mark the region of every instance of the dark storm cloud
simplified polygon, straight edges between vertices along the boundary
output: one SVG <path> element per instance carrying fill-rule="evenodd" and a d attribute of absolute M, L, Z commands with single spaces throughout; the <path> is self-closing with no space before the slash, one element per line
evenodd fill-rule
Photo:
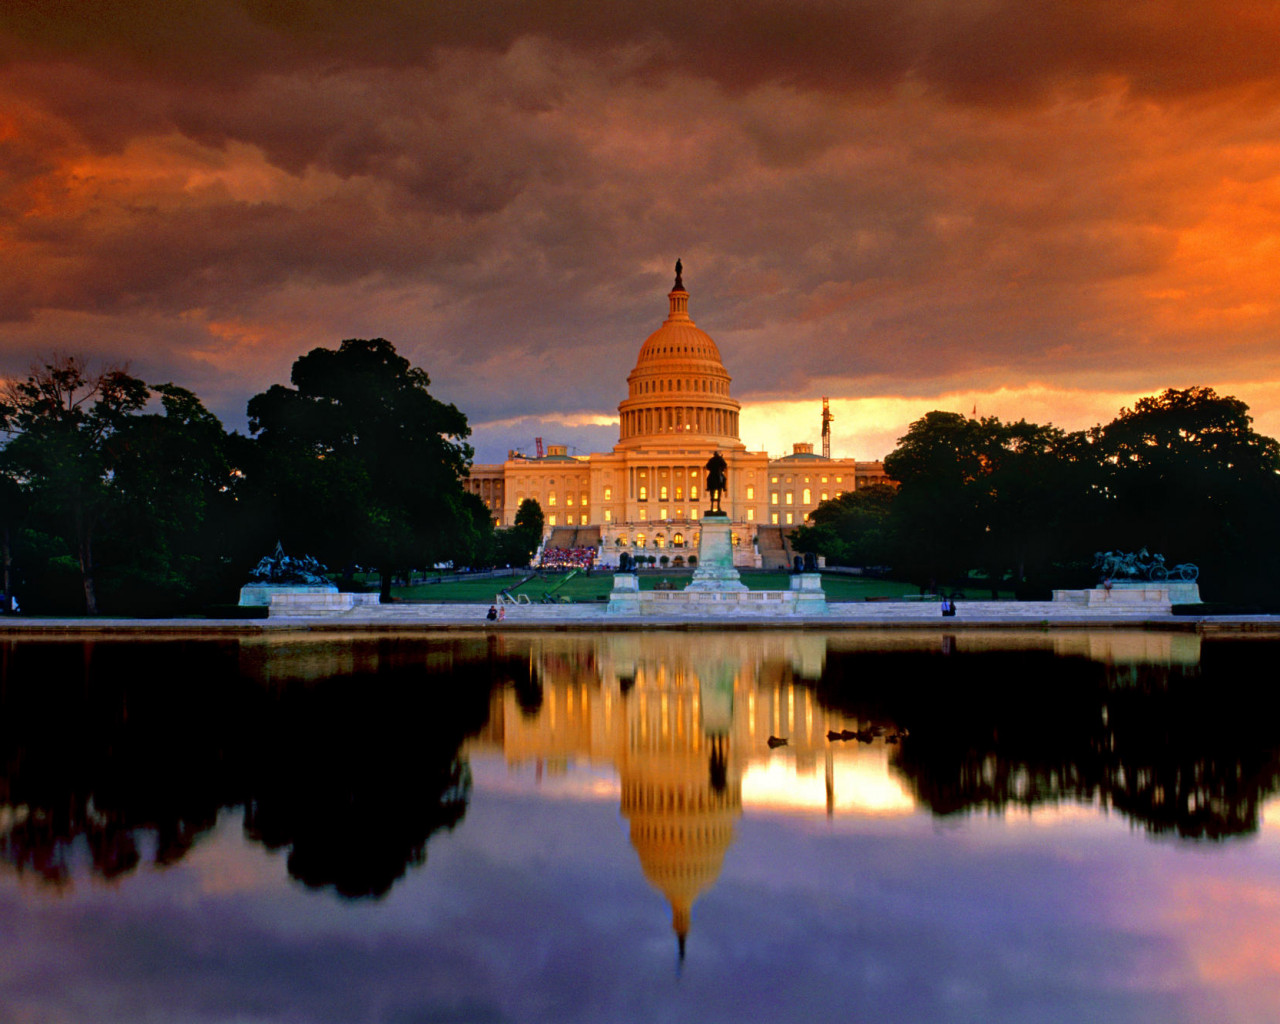
<path fill-rule="evenodd" d="M 1001 102 L 1041 92 L 1047 81 L 1090 75 L 1125 77 L 1140 92 L 1157 96 L 1178 95 L 1272 79 L 1275 65 L 1267 42 L 1280 26 L 1280 14 L 1268 0 L 1234 2 L 1228 10 L 1210 11 L 1198 0 L 1117 5 L 1109 0 L 1005 0 L 960 4 L 945 0 L 746 0 L 727 6 L 672 0 L 605 4 L 571 0 L 489 0 L 480 4 L 470 0 L 370 0 L 358 5 L 321 0 L 300 3 L 277 0 L 98 0 L 94 3 L 9 0 L 0 23 L 12 40 L 6 51 L 87 60 L 122 71 L 137 69 L 183 81 L 232 82 L 257 72 L 328 64 L 394 66 L 422 64 L 441 46 L 504 51 L 521 38 L 539 36 L 588 50 L 629 45 L 640 47 L 639 68 L 664 71 L 693 69 L 740 90 L 771 81 L 837 89 L 893 84 L 909 73 L 956 96 Z"/>
<path fill-rule="evenodd" d="M 429 370 L 439 392 L 481 422 L 561 415 L 572 438 L 590 439 L 608 428 L 573 426 L 572 412 L 614 410 L 641 340 L 662 321 L 675 256 L 684 256 L 694 318 L 718 340 L 741 398 L 916 394 L 1044 380 L 1064 386 L 1160 387 L 1227 370 L 1240 379 L 1273 379 L 1279 318 L 1269 282 L 1280 221 L 1276 51 L 1280 8 L 1246 1 L 1208 15 L 1201 3 L 1011 2 L 754 0 L 739 4 L 547 2 L 338 4 L 193 0 L 84 3 L 10 0 L 0 20 L 0 372 L 21 372 L 36 347 L 134 338 L 134 358 L 232 408 L 278 378 L 301 351 L 352 336 L 384 336 Z"/>

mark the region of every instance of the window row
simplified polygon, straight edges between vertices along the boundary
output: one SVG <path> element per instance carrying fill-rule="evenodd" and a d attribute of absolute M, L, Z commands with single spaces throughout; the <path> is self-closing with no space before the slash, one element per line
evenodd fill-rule
<path fill-rule="evenodd" d="M 680 393 L 693 392 L 728 395 L 728 386 L 727 382 L 697 378 L 690 379 L 670 378 L 671 379 L 641 380 L 634 383 L 632 390 L 632 395 L 676 392 Z"/>
<path fill-rule="evenodd" d="M 737 437 L 739 429 L 739 415 L 736 411 L 696 407 L 673 406 L 661 408 L 632 410 L 622 413 L 620 426 L 622 438 L 655 433 L 704 432 Z"/>

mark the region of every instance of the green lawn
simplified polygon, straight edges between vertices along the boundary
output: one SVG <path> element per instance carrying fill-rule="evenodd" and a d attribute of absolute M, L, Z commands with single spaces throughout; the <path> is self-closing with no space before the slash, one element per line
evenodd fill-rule
<path fill-rule="evenodd" d="M 521 576 L 457 581 L 408 587 L 393 587 L 392 596 L 399 599 L 443 602 L 492 603 L 500 589 L 518 584 Z M 823 574 L 823 589 L 830 601 L 860 601 L 870 597 L 888 598 L 918 595 L 918 588 L 909 583 L 849 576 Z M 589 576 L 579 574 L 557 589 L 554 596 L 577 602 L 605 601 L 612 587 L 612 573 L 596 572 Z M 742 573 L 742 580 L 753 590 L 789 590 L 789 574 L 782 572 L 760 572 L 747 570 Z M 527 594 L 532 602 L 537 602 L 564 578 L 561 574 L 547 573 L 531 580 L 515 590 L 515 594 Z M 691 574 L 656 570 L 640 573 L 640 589 L 651 590 L 661 581 L 670 580 L 679 590 L 687 585 Z M 970 599 L 990 599 L 989 591 L 972 586 L 965 592 Z M 1009 599 L 1012 594 L 1002 591 L 1001 599 Z"/>

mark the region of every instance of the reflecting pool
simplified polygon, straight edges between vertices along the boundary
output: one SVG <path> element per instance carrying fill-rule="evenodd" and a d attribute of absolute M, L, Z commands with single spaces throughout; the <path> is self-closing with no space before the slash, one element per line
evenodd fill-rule
<path fill-rule="evenodd" d="M 212 641 L 24 641 L 0 645 L 0 1022 L 367 1022 L 405 1024 L 452 1021 L 1031 1021 L 1272 1022 L 1280 1020 L 1280 727 L 1273 696 L 1280 642 L 1153 632 L 816 633 L 648 632 L 253 638 Z"/>

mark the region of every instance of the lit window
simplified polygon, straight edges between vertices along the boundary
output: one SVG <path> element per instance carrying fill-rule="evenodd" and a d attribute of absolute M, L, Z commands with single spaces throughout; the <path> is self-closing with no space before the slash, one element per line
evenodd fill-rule
<path fill-rule="evenodd" d="M 820 496 L 820 501 L 825 503 L 828 499 L 828 492 L 822 492 Z"/>
<path fill-rule="evenodd" d="M 588 525 L 588 514 L 584 513 L 580 515 L 580 525 L 584 526 Z"/>
<path fill-rule="evenodd" d="M 754 509 L 749 507 L 746 511 L 746 521 L 754 521 Z"/>
<path fill-rule="evenodd" d="M 588 496 L 587 492 L 583 491 L 580 496 L 580 504 L 585 507 L 588 505 Z"/>
<path fill-rule="evenodd" d="M 548 525 L 553 527 L 557 525 L 557 515 L 553 513 L 548 516 Z"/>
<path fill-rule="evenodd" d="M 776 476 L 772 476 L 770 482 L 774 484 L 778 484 L 779 480 L 778 476 L 774 475 Z"/>
<path fill-rule="evenodd" d="M 646 546 L 646 539 L 644 533 L 637 533 L 634 546 L 642 548 Z"/>
<path fill-rule="evenodd" d="M 659 489 L 659 500 L 664 501 L 668 500 L 668 489 L 666 485 L 662 485 Z"/>
<path fill-rule="evenodd" d="M 566 495 L 566 506 L 573 506 L 575 502 L 574 496 L 571 494 Z"/>
<path fill-rule="evenodd" d="M 639 520 L 643 521 L 647 520 L 647 509 L 643 508 L 639 508 Z"/>
<path fill-rule="evenodd" d="M 683 488 L 678 485 L 675 489 L 675 500 L 683 500 Z"/>
<path fill-rule="evenodd" d="M 659 507 L 659 519 L 664 520 L 669 519 L 667 514 L 668 510 L 664 507 Z"/>
<path fill-rule="evenodd" d="M 698 489 L 696 485 L 690 487 L 690 500 L 698 500 Z"/>
<path fill-rule="evenodd" d="M 811 491 L 809 488 L 805 488 L 802 495 L 803 499 L 802 503 L 806 505 L 810 504 L 812 501 L 811 495 Z"/>
<path fill-rule="evenodd" d="M 549 506 L 554 507 L 557 503 L 555 491 L 550 491 L 548 498 L 548 502 Z"/>
<path fill-rule="evenodd" d="M 639 489 L 639 501 L 647 501 L 647 487 L 642 485 Z"/>
<path fill-rule="evenodd" d="M 608 523 L 612 521 L 611 509 L 604 509 L 604 522 Z"/>
<path fill-rule="evenodd" d="M 821 477 L 821 483 L 825 484 L 828 483 L 828 477 L 824 475 L 824 476 Z"/>
<path fill-rule="evenodd" d="M 779 503 L 779 492 L 771 492 L 770 501 L 771 504 L 776 505 Z"/>
<path fill-rule="evenodd" d="M 788 490 L 785 494 L 785 505 L 792 505 L 794 502 L 794 492 Z"/>
<path fill-rule="evenodd" d="M 842 483 L 842 476 L 836 476 L 836 483 Z"/>
<path fill-rule="evenodd" d="M 793 513 L 787 512 L 785 515 L 785 524 L 789 525 L 793 524 Z"/>
<path fill-rule="evenodd" d="M 754 499 L 754 486 L 748 486 L 746 489 L 746 497 L 749 501 Z"/>
<path fill-rule="evenodd" d="M 612 487 L 604 487 L 604 501 L 612 501 Z"/>
<path fill-rule="evenodd" d="M 690 510 L 690 520 L 697 520 L 699 513 L 698 509 L 694 508 Z"/>
<path fill-rule="evenodd" d="M 779 523 L 779 515 L 776 511 L 771 514 L 771 524 L 776 525 Z"/>

